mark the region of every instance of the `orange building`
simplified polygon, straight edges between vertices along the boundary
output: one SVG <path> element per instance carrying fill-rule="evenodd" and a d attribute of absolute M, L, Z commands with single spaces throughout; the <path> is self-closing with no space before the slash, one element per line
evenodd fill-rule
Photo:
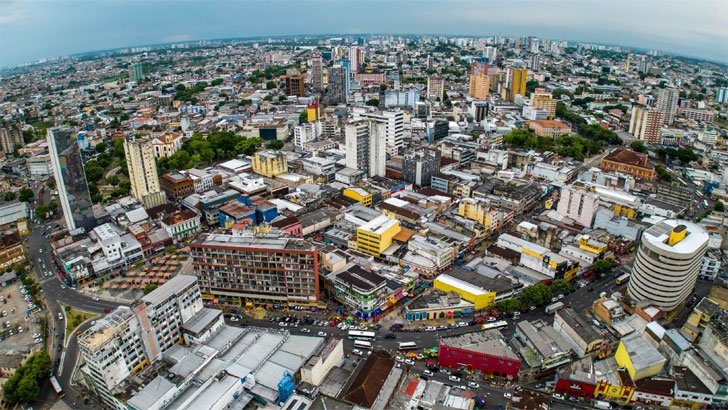
<path fill-rule="evenodd" d="M 537 136 L 542 137 L 554 137 L 562 135 L 566 135 L 570 134 L 572 130 L 570 126 L 563 122 L 555 120 L 535 120 L 529 122 L 529 129 L 533 130 Z"/>
<path fill-rule="evenodd" d="M 484 100 L 489 97 L 490 79 L 488 72 L 489 65 L 485 62 L 481 63 L 477 62 L 472 64 L 471 65 L 471 70 L 469 86 L 469 95 L 474 98 L 480 100 Z"/>
<path fill-rule="evenodd" d="M 648 155 L 636 152 L 628 149 L 618 148 L 613 151 L 609 154 L 601 161 L 600 168 L 604 170 L 627 173 L 632 175 L 638 178 L 652 180 L 656 178 L 656 172 L 649 162 Z"/>

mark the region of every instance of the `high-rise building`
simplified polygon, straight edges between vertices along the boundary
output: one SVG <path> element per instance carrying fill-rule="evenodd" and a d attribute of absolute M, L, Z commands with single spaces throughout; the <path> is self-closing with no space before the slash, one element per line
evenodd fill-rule
<path fill-rule="evenodd" d="M 476 62 L 471 64 L 471 70 L 469 84 L 469 95 L 476 99 L 483 100 L 489 98 L 490 78 L 488 74 L 488 70 L 489 66 L 487 62 Z"/>
<path fill-rule="evenodd" d="M 345 132 L 346 160 L 346 167 L 361 170 L 367 173 L 368 176 L 385 176 L 386 150 L 386 129 L 385 124 L 372 120 L 357 120 L 346 125 Z"/>
<path fill-rule="evenodd" d="M 527 70 L 523 68 L 512 68 L 510 72 L 510 79 L 508 91 L 509 101 L 514 101 L 517 95 L 526 96 Z"/>
<path fill-rule="evenodd" d="M 670 125 L 674 122 L 674 119 L 677 112 L 679 95 L 678 90 L 674 88 L 664 88 L 659 90 L 656 106 L 663 114 L 663 120 L 665 124 Z"/>
<path fill-rule="evenodd" d="M 286 95 L 291 96 L 296 96 L 300 97 L 304 96 L 305 89 L 304 76 L 296 69 L 290 69 L 286 71 L 285 82 L 285 87 Z"/>
<path fill-rule="evenodd" d="M 124 141 L 124 149 L 131 187 L 132 196 L 138 200 L 147 209 L 166 203 L 165 193 L 161 190 L 156 165 L 154 145 L 148 140 L 133 137 L 127 137 Z"/>
<path fill-rule="evenodd" d="M 129 65 L 128 70 L 129 80 L 137 82 L 144 78 L 143 67 L 141 63 L 133 63 Z"/>
<path fill-rule="evenodd" d="M 303 149 L 304 145 L 309 142 L 316 140 L 322 133 L 322 125 L 321 121 L 315 121 L 294 126 L 294 146 L 299 149 Z"/>
<path fill-rule="evenodd" d="M 558 101 L 559 100 L 554 99 L 551 93 L 546 91 L 546 89 L 542 88 L 537 88 L 531 95 L 531 101 L 530 103 L 531 107 L 538 109 L 544 109 L 547 113 L 547 119 L 551 119 L 555 118 L 555 113 Z"/>
<path fill-rule="evenodd" d="M 663 117 L 663 113 L 659 109 L 634 106 L 631 114 L 628 132 L 632 135 L 648 144 L 659 144 L 661 141 L 661 129 Z"/>
<path fill-rule="evenodd" d="M 15 150 L 16 145 L 23 146 L 23 140 L 22 129 L 19 123 L 13 123 L 7 124 L 0 125 L 0 150 L 7 155 L 12 154 Z"/>
<path fill-rule="evenodd" d="M 317 95 L 321 95 L 324 89 L 323 84 L 323 66 L 322 57 L 318 54 L 312 57 L 311 71 L 312 85 L 313 89 L 313 93 Z"/>
<path fill-rule="evenodd" d="M 577 223 L 587 228 L 591 228 L 597 208 L 599 204 L 599 195 L 595 193 L 586 191 L 570 185 L 567 185 L 562 189 L 557 208 L 558 214 L 572 219 Z"/>
<path fill-rule="evenodd" d="M 433 175 L 439 171 L 440 158 L 440 154 L 439 150 L 421 149 L 423 150 L 413 150 L 405 153 L 403 164 L 403 179 L 418 186 L 429 186 Z"/>
<path fill-rule="evenodd" d="M 707 249 L 709 237 L 705 230 L 699 225 L 687 221 L 670 219 L 658 223 L 643 232 L 627 290 L 627 294 L 635 301 L 649 301 L 655 304 L 659 308 L 669 312 L 675 309 L 689 298 L 695 286 L 702 261 Z"/>
<path fill-rule="evenodd" d="M 637 58 L 636 67 L 638 72 L 647 73 L 651 70 L 651 63 L 645 55 L 641 55 Z"/>
<path fill-rule="evenodd" d="M 382 214 L 362 225 L 357 228 L 357 250 L 374 256 L 378 257 L 392 244 L 394 236 L 401 230 L 400 221 L 395 218 L 391 218 Z"/>
<path fill-rule="evenodd" d="M 494 64 L 497 58 L 497 48 L 492 46 L 485 46 L 483 52 L 483 57 L 487 59 L 487 60 L 490 64 Z"/>
<path fill-rule="evenodd" d="M 426 99 L 437 100 L 442 101 L 444 97 L 445 87 L 445 80 L 440 76 L 428 76 Z"/>
<path fill-rule="evenodd" d="M 533 54 L 531 57 L 530 62 L 530 66 L 531 70 L 535 72 L 540 70 L 541 66 L 541 55 L 539 54 Z"/>
<path fill-rule="evenodd" d="M 722 104 L 728 103 L 728 87 L 718 87 L 720 88 L 716 88 L 716 94 L 715 101 L 719 103 L 724 103 Z"/>
<path fill-rule="evenodd" d="M 216 299 L 223 304 L 231 306 L 244 306 L 248 303 L 315 306 L 320 298 L 319 277 L 319 261 L 317 248 L 304 239 L 282 237 L 277 235 L 239 236 L 209 234 L 200 236 L 190 244 L 193 267 L 199 283 L 203 296 Z"/>
<path fill-rule="evenodd" d="M 316 100 L 311 103 L 307 105 L 307 121 L 310 122 L 315 122 L 319 120 L 321 116 L 320 104 L 319 100 Z"/>
<path fill-rule="evenodd" d="M 329 73 L 329 88 L 328 97 L 330 102 L 337 104 L 346 103 L 348 100 L 348 72 L 345 65 L 337 65 L 330 68 Z"/>
<path fill-rule="evenodd" d="M 372 120 L 385 125 L 386 141 L 386 152 L 393 155 L 397 154 L 404 144 L 404 113 L 400 110 L 387 110 L 380 112 L 368 112 L 361 108 L 355 108 L 353 112 L 353 120 L 365 119 Z"/>
<path fill-rule="evenodd" d="M 67 229 L 72 230 L 82 227 L 87 233 L 96 226 L 96 220 L 85 175 L 84 164 L 79 143 L 76 139 L 76 135 L 70 127 L 63 127 L 48 128 L 47 139 L 52 168 Z"/>
<path fill-rule="evenodd" d="M 363 53 L 360 47 L 355 46 L 350 48 L 349 53 L 349 70 L 351 74 L 355 74 L 360 71 L 363 58 Z"/>

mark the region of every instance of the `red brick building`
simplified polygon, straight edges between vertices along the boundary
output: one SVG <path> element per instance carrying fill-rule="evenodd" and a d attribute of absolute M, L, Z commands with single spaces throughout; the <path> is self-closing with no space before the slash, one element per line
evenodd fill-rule
<path fill-rule="evenodd" d="M 617 148 L 609 154 L 601 161 L 600 168 L 604 170 L 631 174 L 637 178 L 652 180 L 657 176 L 653 166 L 649 163 L 649 159 L 648 155 L 622 148 Z"/>
<path fill-rule="evenodd" d="M 169 199 L 173 200 L 182 199 L 189 195 L 195 193 L 194 183 L 189 175 L 184 175 L 177 172 L 164 174 L 160 179 L 160 188 L 165 192 Z"/>
<path fill-rule="evenodd" d="M 462 368 L 479 371 L 486 375 L 493 375 L 499 377 L 506 377 L 510 379 L 517 379 L 521 361 L 508 345 L 498 330 L 489 330 L 488 331 L 468 333 L 456 336 L 440 338 L 438 359 L 440 367 L 457 368 Z"/>

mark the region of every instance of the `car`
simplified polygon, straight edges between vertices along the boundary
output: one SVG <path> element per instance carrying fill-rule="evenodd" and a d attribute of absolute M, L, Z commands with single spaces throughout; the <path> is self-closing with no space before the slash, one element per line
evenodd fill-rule
<path fill-rule="evenodd" d="M 35 338 L 38 338 L 42 335 L 38 332 L 37 332 L 33 334 L 34 339 Z"/>
<path fill-rule="evenodd" d="M 322 337 L 326 337 L 327 335 L 327 333 L 325 332 L 319 332 L 318 331 L 317 336 Z"/>
<path fill-rule="evenodd" d="M 307 328 L 302 328 L 301 331 L 303 333 L 311 333 L 311 330 Z"/>
<path fill-rule="evenodd" d="M 57 316 L 58 318 L 58 320 L 64 320 L 64 318 L 63 314 L 59 312 Z"/>
<path fill-rule="evenodd" d="M 341 329 L 342 330 L 344 330 L 345 331 L 349 329 L 349 326 L 345 324 L 342 324 Z"/>
<path fill-rule="evenodd" d="M 363 356 L 364 354 L 361 350 L 357 349 L 355 349 L 351 352 L 354 354 L 359 356 Z"/>
<path fill-rule="evenodd" d="M 411 359 L 406 359 L 405 358 L 404 363 L 411 366 L 415 364 L 415 362 Z"/>
<path fill-rule="evenodd" d="M 553 393 L 552 396 L 554 398 L 562 400 L 564 399 L 564 395 L 563 397 L 562 395 L 557 393 Z"/>
<path fill-rule="evenodd" d="M 277 324 L 281 327 L 286 327 L 287 325 L 287 323 L 282 321 Z"/>
<path fill-rule="evenodd" d="M 536 309 L 537 307 L 534 305 L 533 305 L 529 307 L 529 310 L 532 311 Z"/>
<path fill-rule="evenodd" d="M 22 326 L 19 326 L 18 329 L 18 333 L 23 333 L 24 329 Z"/>
<path fill-rule="evenodd" d="M 507 399 L 511 399 L 512 398 L 512 394 L 508 392 L 504 392 L 503 397 Z"/>
<path fill-rule="evenodd" d="M 587 284 L 585 283 L 580 283 L 579 286 L 579 288 L 583 288 L 587 286 Z"/>
<path fill-rule="evenodd" d="M 564 295 L 562 294 L 560 294 L 556 297 L 560 300 L 564 298 Z"/>
<path fill-rule="evenodd" d="M 458 322 L 458 327 L 467 327 L 468 325 L 468 323 L 464 322 Z"/>
<path fill-rule="evenodd" d="M 594 289 L 591 287 L 589 289 L 588 287 L 588 292 L 593 292 Z"/>
<path fill-rule="evenodd" d="M 436 328 L 433 326 L 427 326 L 425 329 L 425 331 L 430 332 L 436 331 Z"/>
<path fill-rule="evenodd" d="M 445 368 L 441 368 L 439 372 L 445 374 L 450 374 L 450 371 L 449 370 Z"/>
<path fill-rule="evenodd" d="M 91 299 L 94 301 L 99 301 L 100 299 L 99 297 L 95 296 Z"/>
<path fill-rule="evenodd" d="M 426 369 L 426 370 L 423 371 L 423 374 L 427 376 L 431 376 L 430 377 L 434 375 L 435 374 L 431 371 Z"/>
<path fill-rule="evenodd" d="M 538 384 L 535 384 L 535 388 L 540 389 L 544 387 L 544 384 L 540 383 L 536 383 Z"/>
<path fill-rule="evenodd" d="M 59 352 L 61 352 L 63 348 L 63 346 L 59 344 L 56 349 Z"/>
<path fill-rule="evenodd" d="M 478 383 L 471 381 L 468 384 L 468 386 L 472 388 L 476 388 L 476 389 L 480 387 L 480 385 Z"/>
<path fill-rule="evenodd" d="M 459 382 L 462 380 L 458 377 L 454 375 L 450 375 L 449 378 L 450 381 Z"/>
<path fill-rule="evenodd" d="M 9 336 L 13 336 L 14 335 L 14 331 L 13 330 L 9 330 L 8 334 Z"/>
<path fill-rule="evenodd" d="M 104 311 L 106 313 L 110 313 L 114 310 L 111 308 L 105 308 Z"/>
<path fill-rule="evenodd" d="M 486 319 L 487 322 L 492 322 L 496 321 L 496 318 L 491 316 L 488 316 Z"/>
<path fill-rule="evenodd" d="M 396 362 L 404 362 L 404 361 L 403 357 L 399 356 L 398 356 L 395 358 Z"/>
<path fill-rule="evenodd" d="M 569 396 L 568 399 L 570 401 L 574 402 L 578 402 L 579 400 L 579 399 L 573 396 Z"/>
<path fill-rule="evenodd" d="M 557 297 L 553 297 L 551 300 L 552 303 L 554 303 L 558 301 L 558 298 Z"/>
<path fill-rule="evenodd" d="M 448 330 L 448 327 L 446 325 L 442 325 L 437 327 L 437 330 L 441 331 L 444 330 Z"/>
<path fill-rule="evenodd" d="M 240 320 L 237 316 L 231 316 L 230 319 L 230 321 L 236 322 Z"/>
<path fill-rule="evenodd" d="M 8 314 L 6 310 L 3 310 L 2 313 L 2 317 L 8 316 L 6 315 Z"/>
<path fill-rule="evenodd" d="M 61 285 L 61 289 L 64 290 L 66 289 L 66 286 L 65 285 Z"/>
<path fill-rule="evenodd" d="M 463 390 L 467 390 L 467 387 L 464 385 L 460 385 L 456 387 L 460 389 Z"/>

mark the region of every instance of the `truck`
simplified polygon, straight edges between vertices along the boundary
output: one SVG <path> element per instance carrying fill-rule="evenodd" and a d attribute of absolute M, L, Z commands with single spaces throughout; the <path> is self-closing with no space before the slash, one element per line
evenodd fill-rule
<path fill-rule="evenodd" d="M 545 309 L 545 313 L 548 314 L 553 314 L 557 311 L 563 308 L 564 308 L 564 304 L 561 302 L 557 302 L 547 306 Z"/>
<path fill-rule="evenodd" d="M 596 400 L 593 405 L 595 408 L 600 409 L 606 410 L 611 409 L 611 404 L 608 402 Z"/>

